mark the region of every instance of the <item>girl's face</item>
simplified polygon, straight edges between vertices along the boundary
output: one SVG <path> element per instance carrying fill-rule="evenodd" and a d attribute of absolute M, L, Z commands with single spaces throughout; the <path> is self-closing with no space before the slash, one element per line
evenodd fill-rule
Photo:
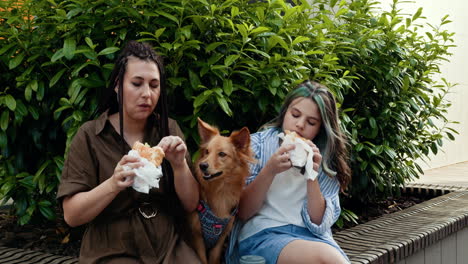
<path fill-rule="evenodd" d="M 291 102 L 285 114 L 282 126 L 283 131 L 286 130 L 294 131 L 298 134 L 303 137 L 311 140 L 315 138 L 318 133 L 319 133 L 322 121 L 318 106 L 312 99 L 303 97 L 298 97 Z"/>
<path fill-rule="evenodd" d="M 155 62 L 142 60 L 132 56 L 128 58 L 126 71 L 124 75 L 123 88 L 124 92 L 123 101 L 123 110 L 124 120 L 129 121 L 146 120 L 151 114 L 155 108 L 158 102 L 161 90 L 160 85 L 160 74 L 159 69 Z"/>

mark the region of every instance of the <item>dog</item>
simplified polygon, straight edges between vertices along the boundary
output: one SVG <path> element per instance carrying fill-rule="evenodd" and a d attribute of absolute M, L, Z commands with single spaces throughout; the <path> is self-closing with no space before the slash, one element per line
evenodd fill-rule
<path fill-rule="evenodd" d="M 236 215 L 240 198 L 246 178 L 250 173 L 249 164 L 255 161 L 250 147 L 250 133 L 247 127 L 243 127 L 241 130 L 232 132 L 229 137 L 220 135 L 219 130 L 198 118 L 198 130 L 201 140 L 199 157 L 195 163 L 194 174 L 199 184 L 200 200 L 196 210 L 190 214 L 189 219 L 192 235 L 190 244 L 199 257 L 202 263 L 216 264 L 220 263 L 224 243 L 232 228 Z"/>

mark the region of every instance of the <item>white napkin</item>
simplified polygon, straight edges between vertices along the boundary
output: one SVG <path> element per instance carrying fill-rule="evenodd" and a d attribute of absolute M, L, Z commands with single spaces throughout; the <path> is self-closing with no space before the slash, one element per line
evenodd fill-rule
<path fill-rule="evenodd" d="M 306 142 L 299 138 L 294 137 L 290 135 L 282 133 L 277 135 L 283 140 L 282 144 L 291 144 L 295 145 L 295 149 L 289 152 L 290 156 L 291 164 L 292 162 L 293 167 L 288 170 L 297 170 L 296 166 L 297 167 L 305 167 L 305 171 L 304 175 L 306 179 L 315 180 L 318 174 L 313 168 L 313 151 L 311 147 Z"/>
<path fill-rule="evenodd" d="M 134 179 L 134 182 L 132 186 L 136 191 L 143 193 L 149 193 L 149 190 L 154 187 L 159 188 L 159 180 L 163 175 L 161 166 L 156 167 L 153 163 L 149 162 L 146 158 L 140 157 L 138 151 L 134 150 L 130 150 L 128 153 L 129 156 L 138 157 L 140 161 L 144 163 L 144 166 L 138 167 L 133 169 L 128 166 L 124 165 L 123 168 L 125 171 L 132 170 L 135 172 L 136 176 Z"/>

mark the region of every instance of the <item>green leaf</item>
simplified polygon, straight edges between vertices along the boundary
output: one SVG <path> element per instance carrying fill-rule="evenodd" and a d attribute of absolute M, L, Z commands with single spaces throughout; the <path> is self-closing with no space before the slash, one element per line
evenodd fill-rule
<path fill-rule="evenodd" d="M 44 84 L 41 80 L 38 84 L 38 88 L 36 94 L 36 100 L 41 101 L 44 97 L 45 90 L 44 85 Z"/>
<path fill-rule="evenodd" d="M 421 6 L 414 15 L 413 14 L 412 21 L 414 21 L 420 17 L 422 13 L 423 8 Z"/>
<path fill-rule="evenodd" d="M 23 60 L 25 56 L 25 53 L 22 52 L 22 53 L 17 54 L 14 58 L 9 61 L 9 69 L 11 70 L 15 68 L 19 65 L 20 65 Z"/>
<path fill-rule="evenodd" d="M 433 142 L 430 147 L 433 154 L 436 155 L 438 152 L 438 148 L 436 142 Z"/>
<path fill-rule="evenodd" d="M 318 55 L 323 54 L 324 54 L 326 53 L 322 50 L 311 50 L 307 52 L 306 51 L 306 55 L 311 55 L 320 54 Z"/>
<path fill-rule="evenodd" d="M 34 106 L 30 105 L 28 106 L 28 110 L 32 117 L 36 120 L 40 119 L 39 118 L 39 113 L 38 111 Z"/>
<path fill-rule="evenodd" d="M 20 176 L 18 175 L 17 175 L 18 181 L 21 185 L 22 186 L 27 188 L 31 190 L 35 188 L 36 185 L 35 185 L 33 181 L 33 177 L 31 177 L 31 175 L 21 173 L 24 174 Z"/>
<path fill-rule="evenodd" d="M 52 205 L 53 204 L 49 201 L 47 200 L 43 200 L 38 203 L 39 206 L 48 207 Z"/>
<path fill-rule="evenodd" d="M 287 44 L 280 36 L 275 35 L 270 37 L 270 40 L 272 40 L 276 43 L 279 43 L 281 47 L 288 51 L 289 51 L 289 48 Z M 273 45 L 273 48 L 275 45 L 277 44 Z"/>
<path fill-rule="evenodd" d="M 4 54 L 6 52 L 11 48 L 16 45 L 16 43 L 12 43 L 10 44 L 5 46 L 0 49 L 0 55 Z"/>
<path fill-rule="evenodd" d="M 364 147 L 365 146 L 361 143 L 358 143 L 355 147 L 355 151 L 357 152 L 361 151 Z"/>
<path fill-rule="evenodd" d="M 160 10 L 155 10 L 156 13 L 165 17 L 174 22 L 178 25 L 179 25 L 179 20 L 174 16 L 170 14 Z"/>
<path fill-rule="evenodd" d="M 212 43 L 211 43 L 207 46 L 205 50 L 207 53 L 212 51 L 216 49 L 219 46 L 224 44 L 226 43 L 220 42 L 214 42 Z"/>
<path fill-rule="evenodd" d="M 82 64 L 71 72 L 71 76 L 74 77 L 78 76 L 79 72 L 84 68 L 89 65 L 93 65 L 95 63 L 91 61 L 88 61 Z"/>
<path fill-rule="evenodd" d="M 16 107 L 16 101 L 12 95 L 8 94 L 5 97 L 5 103 L 7 106 L 11 111 L 15 111 Z"/>
<path fill-rule="evenodd" d="M 239 55 L 230 55 L 225 59 L 224 64 L 224 65 L 228 67 L 234 63 L 239 57 Z"/>
<path fill-rule="evenodd" d="M 63 47 L 63 53 L 66 59 L 71 60 L 74 56 L 76 48 L 76 40 L 73 38 L 69 38 L 65 39 Z"/>
<path fill-rule="evenodd" d="M 233 18 L 239 14 L 239 8 L 235 6 L 234 5 L 231 9 L 231 17 Z"/>
<path fill-rule="evenodd" d="M 298 44 L 302 42 L 309 41 L 310 39 L 310 38 L 303 36 L 299 36 L 297 37 L 296 37 L 292 43 L 292 45 L 294 45 Z"/>
<path fill-rule="evenodd" d="M 18 223 L 22 226 L 28 223 L 31 219 L 31 215 L 23 215 L 21 216 L 20 217 Z"/>
<path fill-rule="evenodd" d="M 454 139 L 455 141 L 455 137 L 453 136 L 454 135 L 449 132 L 446 132 L 446 134 L 449 139 L 453 141 Z"/>
<path fill-rule="evenodd" d="M 16 106 L 16 115 L 25 116 L 28 114 L 28 111 L 26 107 L 22 102 L 21 100 L 18 100 Z"/>
<path fill-rule="evenodd" d="M 51 79 L 49 83 L 49 87 L 53 87 L 58 81 L 67 69 L 65 68 L 61 70 L 56 73 Z"/>
<path fill-rule="evenodd" d="M 120 49 L 117 47 L 108 47 L 102 50 L 98 53 L 98 56 L 111 54 L 114 53 Z"/>
<path fill-rule="evenodd" d="M 54 120 L 58 120 L 58 119 L 60 116 L 61 112 L 67 109 L 69 109 L 73 107 L 70 105 L 65 105 L 58 108 L 58 109 L 54 111 Z"/>
<path fill-rule="evenodd" d="M 281 79 L 277 76 L 274 76 L 271 80 L 270 84 L 271 84 L 272 87 L 276 88 L 280 87 L 281 83 Z"/>
<path fill-rule="evenodd" d="M 95 46 L 93 43 L 92 39 L 88 37 L 85 37 L 85 41 L 88 46 L 93 50 L 94 50 Z"/>
<path fill-rule="evenodd" d="M 210 90 L 206 90 L 208 91 L 205 91 L 201 94 L 196 97 L 193 104 L 194 108 L 198 108 L 201 105 L 210 97 L 213 92 Z"/>
<path fill-rule="evenodd" d="M 45 175 L 42 175 L 43 172 L 48 166 L 52 161 L 50 160 L 48 160 L 44 162 L 37 171 L 34 176 L 33 181 L 35 181 L 36 182 L 41 175 L 43 176 Z"/>
<path fill-rule="evenodd" d="M 261 55 L 265 57 L 266 58 L 270 58 L 270 55 L 267 53 L 263 51 L 255 49 L 245 49 L 245 51 L 248 51 L 256 53 Z"/>
<path fill-rule="evenodd" d="M 218 96 L 216 97 L 219 105 L 220 105 L 222 109 L 228 116 L 232 116 L 232 111 L 229 106 L 225 98 L 220 96 Z"/>
<path fill-rule="evenodd" d="M 6 131 L 8 127 L 9 121 L 9 111 L 3 111 L 2 115 L 1 113 L 0 124 L 0 128 L 4 131 Z"/>
<path fill-rule="evenodd" d="M 39 209 L 39 210 L 43 216 L 50 220 L 56 219 L 55 218 L 55 214 L 53 210 L 49 207 L 44 207 L 40 206 Z"/>
<path fill-rule="evenodd" d="M 230 96 L 233 90 L 233 85 L 232 80 L 228 79 L 224 79 L 223 82 L 223 89 L 224 93 L 228 96 Z"/>
<path fill-rule="evenodd" d="M 200 89 L 199 86 L 201 83 L 199 76 L 190 69 L 189 70 L 189 78 L 191 86 L 195 91 Z"/>
<path fill-rule="evenodd" d="M 26 88 L 27 90 L 28 88 L 31 89 L 33 91 L 37 92 L 38 88 L 38 81 L 36 80 L 31 80 L 28 84 Z"/>
<path fill-rule="evenodd" d="M 244 41 L 248 38 L 247 29 L 245 25 L 243 24 L 236 24 L 236 26 L 238 31 L 241 35 Z"/>
<path fill-rule="evenodd" d="M 51 58 L 51 62 L 54 62 L 60 59 L 64 56 L 64 52 L 63 49 L 58 49 L 60 50 L 57 50 Z"/>
<path fill-rule="evenodd" d="M 75 120 L 79 122 L 81 122 L 83 119 L 83 115 L 82 111 L 77 110 L 75 111 L 74 111 L 72 115 Z"/>
<path fill-rule="evenodd" d="M 376 129 L 377 127 L 376 120 L 372 117 L 370 117 L 369 120 L 369 124 L 372 129 Z"/>
<path fill-rule="evenodd" d="M 25 97 L 26 101 L 30 102 L 32 97 L 32 90 L 30 86 L 28 85 L 25 90 Z"/>
<path fill-rule="evenodd" d="M 154 35 L 157 40 L 161 35 L 162 35 L 166 28 L 160 28 L 157 30 L 156 31 Z"/>
<path fill-rule="evenodd" d="M 269 27 L 265 27 L 261 26 L 259 27 L 258 27 L 254 29 L 249 33 L 253 34 L 257 34 L 265 32 L 270 31 L 270 28 Z"/>

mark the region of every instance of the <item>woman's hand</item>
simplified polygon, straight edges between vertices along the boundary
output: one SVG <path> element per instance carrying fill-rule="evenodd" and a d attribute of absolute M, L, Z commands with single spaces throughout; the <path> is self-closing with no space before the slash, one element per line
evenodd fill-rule
<path fill-rule="evenodd" d="M 272 155 L 265 166 L 265 167 L 273 176 L 286 170 L 292 167 L 292 164 L 290 160 L 290 156 L 289 151 L 295 149 L 295 145 L 289 144 L 285 144 L 287 145 L 280 146 L 276 152 Z"/>
<path fill-rule="evenodd" d="M 318 170 L 321 164 L 322 158 L 319 148 L 312 142 L 312 141 L 308 140 L 305 142 L 312 148 L 313 152 L 313 170 L 317 171 L 318 173 Z"/>
<path fill-rule="evenodd" d="M 117 163 L 112 176 L 111 181 L 113 186 L 113 190 L 115 190 L 119 192 L 124 189 L 132 185 L 134 181 L 135 173 L 131 170 L 124 170 L 123 166 L 127 166 L 133 169 L 144 165 L 140 162 L 139 158 L 126 155 Z"/>
<path fill-rule="evenodd" d="M 187 148 L 184 142 L 180 137 L 176 136 L 166 136 L 159 142 L 158 146 L 162 148 L 164 150 L 165 154 L 165 158 L 170 162 L 172 167 L 176 167 L 181 166 L 185 163 L 185 155 L 187 151 Z"/>

